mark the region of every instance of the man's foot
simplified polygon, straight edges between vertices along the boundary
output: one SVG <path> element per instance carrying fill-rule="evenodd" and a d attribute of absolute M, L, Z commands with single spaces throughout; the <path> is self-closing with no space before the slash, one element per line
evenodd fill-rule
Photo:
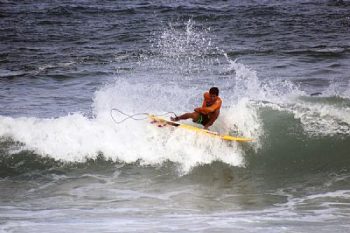
<path fill-rule="evenodd" d="M 171 121 L 175 121 L 175 122 L 180 120 L 179 117 L 175 116 L 177 117 L 170 117 Z"/>

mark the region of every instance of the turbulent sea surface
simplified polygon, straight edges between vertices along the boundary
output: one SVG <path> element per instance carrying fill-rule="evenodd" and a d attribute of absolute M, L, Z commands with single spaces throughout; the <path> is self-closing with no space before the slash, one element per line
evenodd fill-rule
<path fill-rule="evenodd" d="M 0 232 L 306 232 L 350 232 L 350 1 L 295 1 L 191 1 L 33 0 L 16 1 L 0 0 Z M 191 111 L 202 103 L 202 94 L 212 86 L 219 86 L 223 104 L 220 117 L 211 130 L 254 138 L 250 143 L 227 142 L 183 131 L 157 128 L 141 115 L 137 120 L 129 119 L 117 125 L 125 116 L 112 108 L 130 114 L 143 113 L 164 114 L 168 112 L 181 113 Z"/>

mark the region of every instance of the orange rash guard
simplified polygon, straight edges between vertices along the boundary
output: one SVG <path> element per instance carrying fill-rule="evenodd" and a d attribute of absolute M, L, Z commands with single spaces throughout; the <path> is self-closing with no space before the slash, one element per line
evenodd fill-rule
<path fill-rule="evenodd" d="M 198 111 L 199 112 L 205 115 L 207 115 L 210 113 L 214 112 L 218 110 L 220 110 L 222 102 L 222 101 L 220 97 L 215 97 L 217 98 L 213 101 L 211 100 L 209 92 L 205 92 L 204 95 L 204 100 L 202 106 L 202 107 L 197 109 Z"/>

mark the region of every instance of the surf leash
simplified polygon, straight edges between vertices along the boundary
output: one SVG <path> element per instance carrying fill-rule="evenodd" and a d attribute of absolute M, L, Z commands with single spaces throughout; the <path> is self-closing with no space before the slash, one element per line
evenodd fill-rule
<path fill-rule="evenodd" d="M 112 108 L 114 109 L 111 109 L 110 114 L 112 119 L 116 124 L 120 124 L 129 119 L 138 120 L 144 120 L 148 118 L 151 114 L 147 113 L 141 113 L 129 114 L 125 113 L 120 110 L 116 108 Z M 113 116 L 113 111 L 116 111 L 120 113 L 121 114 L 126 116 L 125 118 L 119 121 L 116 120 Z M 163 114 L 157 114 L 159 115 L 152 114 L 152 116 L 161 117 L 159 116 L 164 116 L 170 114 L 174 114 L 176 118 L 178 116 L 173 112 L 167 112 Z M 136 116 L 140 116 L 141 118 L 140 118 Z M 143 117 L 141 117 L 142 115 Z"/>

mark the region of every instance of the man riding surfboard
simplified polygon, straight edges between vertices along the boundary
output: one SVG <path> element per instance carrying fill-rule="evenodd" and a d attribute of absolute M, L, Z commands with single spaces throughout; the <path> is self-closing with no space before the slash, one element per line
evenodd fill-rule
<path fill-rule="evenodd" d="M 180 116 L 173 117 L 169 118 L 173 121 L 185 120 L 190 118 L 196 123 L 204 125 L 204 129 L 209 129 L 210 126 L 215 122 L 218 117 L 220 113 L 220 109 L 222 104 L 222 100 L 219 96 L 219 89 L 216 87 L 212 87 L 209 91 L 204 93 L 204 98 L 202 106 L 194 109 L 194 112 L 190 113 L 186 113 Z"/>

